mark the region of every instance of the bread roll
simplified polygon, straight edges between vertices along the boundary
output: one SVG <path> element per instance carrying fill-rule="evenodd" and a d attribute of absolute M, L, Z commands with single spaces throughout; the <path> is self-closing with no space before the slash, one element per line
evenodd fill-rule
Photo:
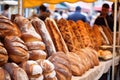
<path fill-rule="evenodd" d="M 47 55 L 46 52 L 45 52 L 42 50 L 30 50 L 32 51 L 28 51 L 30 55 L 30 58 L 28 59 L 35 60 L 44 59 L 42 60 L 46 59 Z"/>
<path fill-rule="evenodd" d="M 9 73 L 1 67 L 0 68 L 0 80 L 11 80 Z"/>
<path fill-rule="evenodd" d="M 35 35 L 27 33 L 22 33 L 22 36 L 21 37 L 24 42 L 28 42 L 39 41 L 43 41 L 41 40 L 43 39 L 39 38 L 33 36 Z"/>
<path fill-rule="evenodd" d="M 39 41 L 34 41 L 32 42 L 25 42 L 25 44 L 28 48 L 30 50 L 45 50 L 45 44 L 43 42 Z"/>
<path fill-rule="evenodd" d="M 1 15 L 0 16 L 0 37 L 4 38 L 6 36 L 11 36 L 12 35 L 17 36 L 21 36 L 21 33 L 17 26 L 13 23 L 7 18 Z"/>
<path fill-rule="evenodd" d="M 4 49 L 4 45 L 0 42 L 0 66 L 3 66 L 6 62 L 7 64 L 8 58 L 8 54 L 5 48 Z"/>
<path fill-rule="evenodd" d="M 52 40 L 48 31 L 43 21 L 36 17 L 31 19 L 32 24 L 37 32 L 39 33 L 40 36 L 41 34 L 44 44 L 45 42 L 47 52 L 49 57 L 51 54 L 56 52 L 56 50 Z"/>
<path fill-rule="evenodd" d="M 14 21 L 17 25 L 22 33 L 23 35 L 23 33 L 27 33 L 35 37 L 36 38 L 41 40 L 41 36 L 36 32 L 30 21 L 26 18 L 22 16 L 18 15 L 16 17 L 15 15 Z"/>
<path fill-rule="evenodd" d="M 43 70 L 42 69 L 38 64 L 36 61 L 30 60 L 28 61 L 22 62 L 20 65 L 20 67 L 24 69 L 26 72 L 30 80 L 39 80 L 40 77 L 40 80 L 44 79 L 43 78 L 42 75 Z"/>
<path fill-rule="evenodd" d="M 28 50 L 24 43 L 19 37 L 15 36 L 8 36 L 6 37 L 5 38 L 5 46 L 8 52 L 10 59 L 15 62 L 18 63 L 25 61 L 29 59 L 29 53 L 27 52 Z"/>
<path fill-rule="evenodd" d="M 4 66 L 5 69 L 7 70 L 11 77 L 11 80 L 29 80 L 27 75 L 25 71 L 16 64 L 14 63 L 6 63 Z"/>

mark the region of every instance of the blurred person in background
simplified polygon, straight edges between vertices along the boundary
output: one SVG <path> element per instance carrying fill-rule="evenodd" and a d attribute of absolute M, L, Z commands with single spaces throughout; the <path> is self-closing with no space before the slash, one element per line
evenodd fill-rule
<path fill-rule="evenodd" d="M 79 6 L 77 6 L 74 13 L 70 15 L 69 15 L 67 19 L 69 20 L 78 21 L 76 20 L 81 20 L 85 22 L 87 22 L 87 21 L 86 17 L 82 14 L 81 13 L 81 7 Z"/>
<path fill-rule="evenodd" d="M 7 4 L 5 4 L 4 7 L 4 9 L 1 13 L 1 15 L 6 16 L 8 19 L 9 17 L 9 7 L 11 7 Z"/>
<path fill-rule="evenodd" d="M 38 17 L 42 20 L 45 21 L 46 18 L 49 17 L 50 17 L 50 13 L 48 9 L 47 11 L 47 7 L 45 5 L 41 5 L 39 8 L 40 12 Z"/>
<path fill-rule="evenodd" d="M 61 18 L 60 12 L 57 10 L 55 10 L 52 15 L 52 18 L 56 20 L 60 20 Z"/>
<path fill-rule="evenodd" d="M 105 3 L 102 5 L 102 9 L 100 14 L 96 19 L 94 23 L 94 24 L 102 26 L 105 26 L 111 28 L 113 26 L 112 22 L 113 22 L 112 18 L 108 15 L 109 13 L 109 8 L 110 8 L 109 4 Z"/>
<path fill-rule="evenodd" d="M 111 17 L 113 22 L 112 23 L 112 27 L 110 27 L 111 31 L 114 31 L 114 26 L 113 28 L 114 24 L 114 7 L 115 3 L 113 3 L 112 6 L 112 12 L 110 16 Z M 116 31 L 118 31 L 118 28 L 119 24 L 118 19 L 120 15 L 119 13 L 120 7 L 120 3 L 118 1 L 117 6 L 117 27 Z"/>

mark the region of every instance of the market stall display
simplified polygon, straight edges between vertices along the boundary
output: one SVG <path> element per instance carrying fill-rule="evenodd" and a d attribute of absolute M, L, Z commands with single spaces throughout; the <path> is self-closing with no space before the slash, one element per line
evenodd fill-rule
<path fill-rule="evenodd" d="M 90 46 L 86 45 L 88 44 L 91 43 L 91 37 L 94 37 L 94 33 L 90 34 L 90 30 L 95 29 L 95 28 L 89 28 L 89 25 L 87 25 L 84 23 L 80 21 L 76 22 L 70 21 L 73 23 L 78 24 L 73 26 L 76 28 L 79 28 L 78 31 L 74 29 L 72 25 L 72 28 L 71 26 L 67 20 L 60 20 L 61 22 L 56 22 L 52 19 L 47 18 L 46 20 L 46 24 L 43 22 L 44 25 L 40 25 L 46 27 L 46 32 L 47 30 L 49 34 L 46 34 L 51 37 L 47 39 L 49 39 L 51 38 L 53 42 L 53 45 L 56 49 L 55 53 L 50 53 L 52 54 L 47 57 L 46 57 L 48 53 L 47 54 L 46 47 L 47 49 L 46 44 L 42 45 L 41 42 L 43 43 L 46 42 L 45 39 L 42 38 L 41 34 L 39 34 L 36 32 L 40 29 L 35 25 L 33 24 L 31 23 L 37 20 L 35 18 L 30 21 L 22 16 L 20 16 L 16 15 L 13 21 L 17 24 L 18 27 L 17 27 L 20 32 L 21 36 L 7 35 L 3 37 L 3 41 L 6 45 L 5 47 L 8 52 L 8 57 L 12 60 L 8 60 L 6 64 L 4 62 L 3 66 L 9 63 L 10 62 L 14 62 L 18 64 L 25 72 L 29 78 L 30 79 L 40 79 L 45 80 L 49 79 L 67 80 L 71 80 L 72 78 L 72 76 L 81 76 L 92 68 L 99 65 L 99 61 L 98 56 L 99 58 L 97 51 L 92 45 Z M 65 38 L 67 37 L 63 37 L 65 31 L 64 30 L 68 31 L 69 30 L 69 28 L 72 33 L 72 34 L 67 33 L 68 36 L 68 34 L 70 35 L 66 41 L 68 40 L 69 43 L 70 39 L 72 41 L 71 37 L 75 37 L 75 32 L 79 33 L 84 35 L 79 37 L 80 39 L 76 38 L 76 42 L 77 40 L 79 44 L 80 43 L 86 39 L 87 41 L 86 37 L 88 37 L 90 38 L 90 42 L 88 40 L 88 43 L 83 43 L 81 44 L 86 46 L 84 47 L 83 48 L 80 44 L 78 48 L 79 49 L 73 49 L 72 51 L 70 47 L 68 51 L 67 48 L 70 46 L 65 44 L 68 44 L 65 42 Z M 50 64 L 52 67 L 52 72 L 50 69 L 50 73 L 45 71 L 49 70 L 49 68 L 47 68 L 49 63 L 49 62 L 50 60 Z M 36 69 L 33 67 L 33 64 L 36 64 L 38 68 L 39 67 L 41 67 L 40 72 L 37 71 L 37 67 Z M 65 29 L 65 27 L 63 27 L 62 21 L 68 23 L 65 25 L 67 25 Z M 61 41 L 64 41 L 64 44 L 66 46 L 61 45 Z M 23 54 L 20 54 L 20 52 L 18 52 L 22 50 Z M 74 42 L 72 45 L 77 47 Z M 46 59 L 48 60 L 48 63 L 45 63 Z M 12 55 L 17 57 L 12 57 L 9 55 Z M 9 76 L 13 76 L 13 73 L 9 73 L 12 75 Z M 47 69 L 43 68 L 44 65 Z M 19 53 L 17 56 L 16 55 L 14 54 Z M 5 68 L 8 72 L 8 68 Z M 33 68 L 33 72 L 29 72 L 32 70 Z M 86 35 L 83 34 L 85 32 Z M 14 48 L 18 48 L 18 50 L 16 49 Z M 36 28 L 35 30 L 34 25 Z M 55 41 L 57 44 L 54 43 Z M 30 55 L 31 57 L 27 56 Z M 83 30 L 82 31 L 82 32 L 79 31 Z M 100 37 L 103 38 L 103 36 Z M 17 43 L 17 45 L 14 44 Z M 23 49 L 23 50 L 21 49 L 22 47 Z M 12 53 L 10 52 L 13 51 Z M 62 52 L 57 52 L 60 51 Z M 29 61 L 32 60 L 34 61 Z M 60 28 L 61 26 L 61 30 Z M 98 29 L 96 28 L 98 30 L 100 29 Z"/>
<path fill-rule="evenodd" d="M 112 64 L 111 59 L 109 63 L 110 64 L 105 63 L 101 65 L 101 63 L 98 58 L 102 55 L 98 53 L 97 52 L 102 44 L 112 44 L 112 40 L 113 40 L 110 32 L 106 29 L 102 28 L 102 30 L 97 28 L 96 27 L 92 28 L 87 24 L 80 21 L 77 22 L 64 20 L 60 22 L 55 22 L 53 19 L 47 18 L 45 23 L 37 24 L 42 21 L 35 19 L 35 18 L 30 21 L 22 16 L 16 16 L 14 20 L 13 21 L 18 25 L 14 25 L 18 28 L 12 28 L 7 30 L 8 32 L 12 31 L 12 34 L 7 34 L 6 31 L 0 37 L 2 37 L 2 44 L 5 40 L 5 43 L 13 43 L 6 40 L 6 38 L 7 38 L 15 36 L 19 39 L 23 40 L 23 42 L 17 41 L 21 43 L 18 43 L 14 41 L 12 41 L 18 44 L 16 45 L 13 44 L 13 47 L 24 47 L 27 52 L 27 50 L 25 46 L 28 48 L 28 53 L 30 56 L 30 58 L 28 57 L 19 61 L 17 62 L 17 59 L 12 61 L 17 63 L 12 63 L 11 64 L 12 60 L 7 60 L 1 65 L 0 66 L 3 66 L 4 69 L 7 70 L 10 75 L 12 80 L 18 80 L 18 77 L 20 77 L 20 80 L 28 80 L 28 77 L 30 80 L 34 79 L 45 80 L 83 80 L 88 79 L 86 80 L 93 79 L 99 79 L 102 74 L 106 72 Z M 91 71 L 96 73 L 97 76 L 92 78 L 87 74 L 89 76 L 85 77 L 85 74 L 88 72 L 92 69 L 97 71 Z M 94 39 L 95 35 L 93 35 L 95 30 L 99 32 L 97 37 L 101 38 L 99 39 Z M 17 72 L 14 71 L 14 67 L 16 71 L 20 65 L 20 67 L 21 67 L 25 70 L 19 69 L 22 72 L 17 71 Z M 10 58 L 10 50 L 5 47 L 8 52 L 8 58 Z M 46 27 L 43 29 L 45 30 L 40 30 L 39 26 Z M 99 71 L 96 69 L 102 70 L 101 74 L 98 74 Z M 1 24 L 6 23 L 1 20 Z M 118 57 L 116 62 L 119 62 L 119 57 Z M 106 65 L 109 65 L 106 70 L 105 65 L 106 67 Z M 8 20 L 9 24 L 13 24 Z M 47 34 L 43 32 L 47 30 Z M 46 40 L 45 36 L 49 36 Z M 14 31 L 19 31 L 15 34 Z M 48 40 L 50 44 L 48 44 L 47 40 L 48 38 Z M 48 45 L 52 44 L 52 46 L 51 47 Z M 11 70 L 7 67 L 10 66 Z M 18 67 L 18 63 L 21 63 Z M 19 76 L 18 73 L 19 73 L 21 74 Z M 114 56 L 113 54 L 113 58 L 114 60 Z M 102 56 L 104 57 L 103 53 Z M 16 74 L 15 76 L 12 75 Z M 100 34 L 104 33 L 103 34 L 103 35 Z M 78 36 L 79 33 L 80 36 Z M 2 47 L 4 47 L 3 44 Z M 72 27 L 74 26 L 75 28 Z M 60 51 L 62 52 L 57 52 Z M 19 57 L 21 56 L 20 54 Z"/>

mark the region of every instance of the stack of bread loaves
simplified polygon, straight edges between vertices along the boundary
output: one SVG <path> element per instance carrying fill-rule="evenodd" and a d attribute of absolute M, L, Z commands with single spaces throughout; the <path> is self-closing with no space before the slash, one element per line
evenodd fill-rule
<path fill-rule="evenodd" d="M 35 30 L 30 21 L 26 18 L 22 16 L 17 15 L 14 20 L 14 21 L 18 26 L 21 32 L 22 32 L 22 36 L 21 37 L 28 49 L 30 54 L 30 58 L 31 60 L 46 59 L 47 55 L 45 51 L 45 46 L 44 42 L 43 42 L 41 37 Z"/>

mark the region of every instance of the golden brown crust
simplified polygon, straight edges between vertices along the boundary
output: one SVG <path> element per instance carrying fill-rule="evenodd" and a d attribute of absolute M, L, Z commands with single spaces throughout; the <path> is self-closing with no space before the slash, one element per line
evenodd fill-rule
<path fill-rule="evenodd" d="M 68 49 L 62 36 L 55 21 L 52 19 L 47 18 L 45 21 L 47 29 L 48 30 L 51 37 L 54 43 L 54 45 L 56 49 L 56 51 L 62 51 L 66 53 L 67 51 L 68 53 Z"/>
<path fill-rule="evenodd" d="M 29 59 L 29 53 L 27 51 L 27 46 L 26 48 L 24 42 L 21 42 L 22 41 L 19 37 L 15 36 L 7 36 L 5 39 L 5 46 L 9 54 L 10 59 L 15 62 L 18 63 L 23 62 L 21 61 L 25 61 Z M 16 46 L 12 44 L 15 42 L 17 42 L 20 44 L 17 45 L 16 43 Z M 24 47 L 23 48 L 23 46 L 24 46 Z M 18 42 L 18 41 L 19 41 L 19 42 Z"/>

